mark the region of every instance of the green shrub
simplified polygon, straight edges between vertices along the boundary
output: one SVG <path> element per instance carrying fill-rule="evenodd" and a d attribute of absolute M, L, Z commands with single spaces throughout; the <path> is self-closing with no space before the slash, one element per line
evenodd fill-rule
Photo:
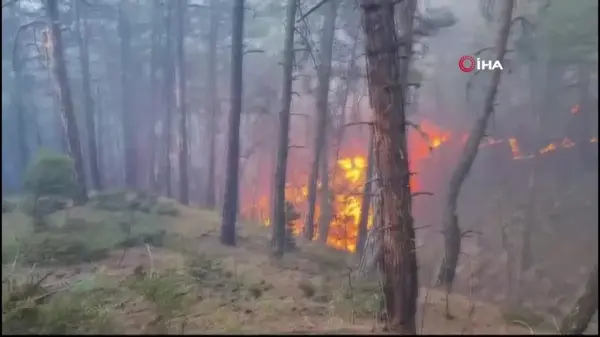
<path fill-rule="evenodd" d="M 76 195 L 77 187 L 73 163 L 68 156 L 46 150 L 42 150 L 37 153 L 34 159 L 25 172 L 24 184 L 25 190 L 31 193 L 30 207 L 25 210 L 33 217 L 33 226 L 35 231 L 39 231 L 47 229 L 46 216 L 59 209 L 66 207 L 68 202 L 59 202 L 57 198 L 70 198 Z"/>
<path fill-rule="evenodd" d="M 74 196 L 77 186 L 75 178 L 73 161 L 66 155 L 46 150 L 41 150 L 36 155 L 34 159 L 28 167 L 25 173 L 24 180 L 24 188 L 35 196 L 55 196 L 70 197 Z"/>
<path fill-rule="evenodd" d="M 108 248 L 94 248 L 87 244 L 84 238 L 63 233 L 45 232 L 41 233 L 35 233 L 23 239 L 22 246 L 22 257 L 24 262 L 30 265 L 35 263 L 43 265 L 67 265 L 98 260 L 106 257 L 108 253 Z"/>
<path fill-rule="evenodd" d="M 10 285 L 3 288 L 3 301 L 2 334 L 76 334 L 81 333 L 96 334 L 113 332 L 113 326 L 105 306 L 104 300 L 106 296 L 105 291 L 69 292 L 61 292 L 54 294 L 43 286 L 37 281 L 33 279 L 23 283 L 15 281 L 6 284 Z"/>

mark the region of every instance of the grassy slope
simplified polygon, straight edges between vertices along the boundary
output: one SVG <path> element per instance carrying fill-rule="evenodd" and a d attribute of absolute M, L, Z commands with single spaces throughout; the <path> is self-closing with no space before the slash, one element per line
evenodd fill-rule
<path fill-rule="evenodd" d="M 272 261 L 268 254 L 268 229 L 250 224 L 239 227 L 238 248 L 224 247 L 218 243 L 218 216 L 211 212 L 180 207 L 180 216 L 174 217 L 136 214 L 140 226 L 163 226 L 168 232 L 165 247 L 149 249 L 143 246 L 129 249 L 119 266 L 124 249 L 114 249 L 105 260 L 65 267 L 35 267 L 33 274 L 44 274 L 49 269 L 54 273 L 43 282 L 53 288 L 66 289 L 51 297 L 44 306 L 45 316 L 40 332 L 107 331 L 134 333 L 173 332 L 196 333 L 275 332 L 324 333 L 369 333 L 373 327 L 373 310 L 377 302 L 373 294 L 376 287 L 361 284 L 348 287 L 347 266 L 351 261 L 346 254 L 311 244 L 301 244 L 298 252 L 286 255 L 281 261 Z M 420 313 L 425 309 L 425 318 L 418 321 L 423 333 L 529 333 L 529 329 L 515 325 L 507 325 L 498 308 L 482 303 L 474 303 L 459 295 L 452 297 L 454 320 L 446 320 L 443 315 L 443 295 L 436 290 L 423 290 Z M 115 242 L 118 231 L 113 225 L 118 214 L 84 207 L 69 210 L 68 217 L 81 217 L 99 224 L 99 230 L 89 234 L 88 244 L 110 246 Z M 30 235 L 27 216 L 17 211 L 3 215 L 2 223 L 4 275 L 10 270 L 16 247 L 15 238 Z M 15 267 L 14 275 L 21 275 L 30 269 L 29 264 Z M 65 222 L 65 211 L 53 216 L 54 224 Z"/>

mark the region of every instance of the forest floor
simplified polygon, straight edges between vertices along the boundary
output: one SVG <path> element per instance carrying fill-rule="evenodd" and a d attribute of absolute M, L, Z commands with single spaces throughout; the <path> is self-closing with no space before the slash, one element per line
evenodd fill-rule
<path fill-rule="evenodd" d="M 141 227 L 164 230 L 164 238 L 152 244 L 141 244 L 121 247 L 116 245 L 119 219 L 131 217 L 131 213 L 102 210 L 89 206 L 72 208 L 52 214 L 52 225 L 59 229 L 66 224 L 74 228 L 81 219 L 96 226 L 93 230 L 78 234 L 84 243 L 95 247 L 106 246 L 106 255 L 92 262 L 63 264 L 53 258 L 37 258 L 26 250 L 50 246 L 48 237 L 34 244 L 26 244 L 33 235 L 30 218 L 17 209 L 2 214 L 3 300 L 3 333 L 29 331 L 35 333 L 112 332 L 119 333 L 295 333 L 301 334 L 340 333 L 371 334 L 382 329 L 373 318 L 378 307 L 377 286 L 363 282 L 349 282 L 349 272 L 356 263 L 349 254 L 310 243 L 300 243 L 297 251 L 288 253 L 278 262 L 269 256 L 269 229 L 255 224 L 239 225 L 236 248 L 219 244 L 219 217 L 216 213 L 176 205 L 177 214 L 161 215 L 135 212 L 135 227 L 130 232 L 140 232 Z M 433 289 L 421 289 L 417 325 L 420 333 L 512 334 L 553 333 L 553 328 L 529 328 L 522 319 L 511 319 L 497 306 L 475 301 L 460 295 L 451 296 L 452 321 L 446 318 L 443 292 Z M 43 293 L 19 303 L 15 284 L 27 278 L 42 279 Z M 75 230 L 64 231 L 54 230 L 55 234 L 75 235 Z"/>

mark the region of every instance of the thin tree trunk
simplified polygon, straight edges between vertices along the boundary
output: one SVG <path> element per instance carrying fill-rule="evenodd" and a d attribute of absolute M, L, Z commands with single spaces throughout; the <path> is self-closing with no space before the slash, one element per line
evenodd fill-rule
<path fill-rule="evenodd" d="M 217 69 L 217 49 L 218 41 L 219 19 L 217 4 L 217 0 L 211 0 L 210 5 L 210 17 L 208 41 L 208 57 L 207 70 L 208 74 L 207 79 L 208 96 L 206 99 L 208 106 L 207 108 L 209 116 L 209 141 L 208 176 L 206 188 L 206 206 L 211 209 L 216 208 L 215 182 L 216 178 L 215 174 L 216 156 L 216 139 L 218 126 L 217 123 L 217 114 L 219 101 L 217 90 L 218 86 Z"/>
<path fill-rule="evenodd" d="M 94 116 L 95 116 L 96 136 L 97 152 L 98 164 L 100 175 L 100 182 L 106 182 L 105 165 L 105 159 L 106 155 L 104 149 L 104 133 L 105 121 L 104 123 L 106 117 L 103 113 L 102 108 L 102 99 L 100 91 L 100 87 L 96 87 L 96 110 Z"/>
<path fill-rule="evenodd" d="M 471 130 L 463 149 L 457 165 L 450 179 L 446 203 L 444 207 L 443 216 L 445 254 L 438 275 L 438 284 L 445 285 L 447 294 L 451 292 L 460 251 L 461 235 L 456 212 L 457 208 L 457 202 L 461 187 L 467 176 L 477 155 L 480 143 L 484 136 L 489 119 L 494 110 L 494 103 L 501 77 L 501 71 L 495 71 L 492 75 L 492 79 L 486 96 L 482 113 Z M 507 0 L 502 2 L 503 6 L 501 13 L 501 25 L 499 29 L 495 47 L 496 51 L 495 60 L 503 62 L 506 51 L 514 4 L 514 0 Z"/>
<path fill-rule="evenodd" d="M 364 251 L 368 229 L 368 223 L 371 199 L 371 195 L 373 192 L 372 183 L 374 167 L 373 134 L 371 133 L 370 137 L 368 153 L 367 165 L 366 182 L 364 186 L 363 194 L 361 203 L 360 218 L 358 226 L 357 248 L 357 252 L 361 257 Z"/>
<path fill-rule="evenodd" d="M 232 19 L 232 45 L 231 60 L 232 64 L 231 81 L 231 109 L 229 117 L 226 178 L 224 202 L 222 214 L 221 239 L 222 244 L 235 246 L 235 229 L 238 205 L 239 175 L 238 173 L 240 156 L 240 125 L 242 108 L 243 70 L 243 51 L 244 15 L 244 0 L 236 0 L 233 2 Z"/>
<path fill-rule="evenodd" d="M 25 172 L 27 167 L 30 155 L 27 139 L 26 116 L 26 110 L 23 98 L 23 91 L 24 87 L 23 82 L 23 60 L 20 52 L 19 41 L 15 38 L 12 63 L 13 70 L 15 77 L 15 85 L 13 89 L 13 95 L 16 118 L 17 137 L 19 164 L 18 172 Z"/>
<path fill-rule="evenodd" d="M 277 256 L 282 256 L 285 247 L 286 227 L 285 200 L 286 202 L 285 191 L 288 154 L 289 148 L 290 110 L 291 108 L 292 96 L 294 52 L 294 33 L 297 4 L 297 0 L 288 0 L 287 3 L 285 37 L 284 44 L 283 67 L 283 73 L 281 97 L 281 109 L 279 113 L 279 126 L 277 154 L 274 184 L 272 225 L 273 229 L 273 233 L 272 237 L 274 254 Z"/>
<path fill-rule="evenodd" d="M 78 190 L 75 199 L 76 203 L 85 203 L 88 199 L 83 161 L 82 153 L 80 143 L 80 139 L 73 107 L 73 103 L 68 80 L 67 70 L 63 53 L 63 44 L 59 22 L 58 0 L 47 0 L 46 5 L 47 15 L 51 22 L 50 27 L 50 34 L 52 55 L 51 59 L 54 76 L 57 83 L 58 95 L 61 106 L 63 123 L 66 135 L 69 154 L 74 162 L 75 178 L 78 184 Z"/>
<path fill-rule="evenodd" d="M 177 21 L 176 26 L 176 70 L 176 102 L 179 115 L 179 144 L 178 148 L 179 174 L 179 202 L 184 205 L 189 205 L 188 160 L 188 148 L 187 125 L 186 100 L 185 92 L 186 86 L 184 48 L 184 27 L 186 0 L 178 0 L 176 4 L 176 17 Z"/>
<path fill-rule="evenodd" d="M 383 272 L 382 282 L 387 315 L 386 330 L 404 334 L 416 334 L 415 316 L 418 293 L 417 264 L 415 246 L 415 236 L 411 211 L 412 200 L 409 183 L 410 179 L 407 146 L 407 133 L 405 115 L 405 97 L 406 87 L 402 87 L 400 83 L 406 83 L 406 73 L 402 73 L 403 62 L 410 62 L 410 54 L 405 42 L 399 43 L 412 34 L 412 29 L 403 32 L 403 36 L 397 37 L 395 28 L 394 7 L 398 2 L 393 0 L 361 0 L 363 23 L 366 38 L 367 72 L 369 87 L 370 104 L 374 112 L 373 136 L 374 140 L 374 153 L 378 176 L 381 187 L 377 200 L 376 208 L 380 211 L 382 227 L 377 229 L 383 234 L 380 243 L 380 265 Z M 402 20 L 412 19 L 416 5 L 415 0 L 406 0 L 400 4 L 407 10 L 403 10 Z"/>
<path fill-rule="evenodd" d="M 322 33 L 320 47 L 320 55 L 318 69 L 318 88 L 316 102 L 316 107 L 317 115 L 315 127 L 316 133 L 314 141 L 314 153 L 308 185 L 308 209 L 306 221 L 304 229 L 304 235 L 308 240 L 312 240 L 314 236 L 314 225 L 315 207 L 317 196 L 317 183 L 319 175 L 319 169 L 321 169 L 321 189 L 322 193 L 321 214 L 321 218 L 319 222 L 319 241 L 326 242 L 328 237 L 329 225 L 331 215 L 330 204 L 328 174 L 328 162 L 326 157 L 330 154 L 327 148 L 327 130 L 329 123 L 328 98 L 329 94 L 331 67 L 331 61 L 333 49 L 333 44 L 338 5 L 338 0 L 329 0 L 324 6 L 326 11 Z"/>
<path fill-rule="evenodd" d="M 585 63 L 578 64 L 578 89 L 579 97 L 578 102 L 579 106 L 577 115 L 574 119 L 576 124 L 576 137 L 574 137 L 578 146 L 580 157 L 583 163 L 587 169 L 592 169 L 597 168 L 597 149 L 589 141 L 593 133 L 593 127 L 594 123 L 593 118 L 594 112 L 590 97 L 590 77 L 593 72 L 589 69 L 589 65 Z"/>
<path fill-rule="evenodd" d="M 153 18 L 152 39 L 150 67 L 150 84 L 152 95 L 152 106 L 150 107 L 151 117 L 148 126 L 148 143 L 150 147 L 150 152 L 148 176 L 148 185 L 150 190 L 154 192 L 158 192 L 157 172 L 156 173 L 157 159 L 157 152 L 159 141 L 155 131 L 158 123 L 158 111 L 160 111 L 160 82 L 159 78 L 160 60 L 160 52 L 162 45 L 162 39 L 163 27 L 161 23 L 162 7 L 162 2 L 159 0 L 155 0 L 153 4 Z"/>
<path fill-rule="evenodd" d="M 580 335 L 584 333 L 588 326 L 593 316 L 598 310 L 598 267 L 597 263 L 590 273 L 584 291 L 576 302 L 570 313 L 566 316 L 561 324 L 560 333 L 566 335 Z"/>
<path fill-rule="evenodd" d="M 120 40 L 121 66 L 122 111 L 123 131 L 123 149 L 125 172 L 125 182 L 128 188 L 136 188 L 136 161 L 134 129 L 134 114 L 132 102 L 133 93 L 132 86 L 133 82 L 130 75 L 133 64 L 131 62 L 131 26 L 128 16 L 128 9 L 124 3 L 119 6 L 118 25 L 118 31 Z"/>
<path fill-rule="evenodd" d="M 172 129 L 173 90 L 174 84 L 174 79 L 173 44 L 173 21 L 172 17 L 173 9 L 173 1 L 167 1 L 166 4 L 167 7 L 165 20 L 166 34 L 166 43 L 164 53 L 163 73 L 164 85 L 164 89 L 165 113 L 163 119 L 163 137 L 162 142 L 164 147 L 163 152 L 163 162 L 162 173 L 165 191 L 168 197 L 173 197 L 171 172 L 172 170 L 171 159 Z"/>
<path fill-rule="evenodd" d="M 83 82 L 82 87 L 84 98 L 85 121 L 88 141 L 88 150 L 92 187 L 97 191 L 102 190 L 102 184 L 98 162 L 98 154 L 96 140 L 96 130 L 94 118 L 94 105 L 91 86 L 91 80 L 89 60 L 89 56 L 88 39 L 89 37 L 87 24 L 85 18 L 82 18 L 83 13 L 82 2 L 75 0 L 74 2 L 76 18 L 76 23 L 77 39 L 79 47 L 79 56 Z"/>

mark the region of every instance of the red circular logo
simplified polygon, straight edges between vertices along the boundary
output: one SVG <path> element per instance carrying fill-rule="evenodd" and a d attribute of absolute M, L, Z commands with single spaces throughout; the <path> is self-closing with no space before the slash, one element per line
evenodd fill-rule
<path fill-rule="evenodd" d="M 466 72 L 470 72 L 475 69 L 476 65 L 475 57 L 466 55 L 461 57 L 458 62 L 458 65 L 461 71 Z"/>

